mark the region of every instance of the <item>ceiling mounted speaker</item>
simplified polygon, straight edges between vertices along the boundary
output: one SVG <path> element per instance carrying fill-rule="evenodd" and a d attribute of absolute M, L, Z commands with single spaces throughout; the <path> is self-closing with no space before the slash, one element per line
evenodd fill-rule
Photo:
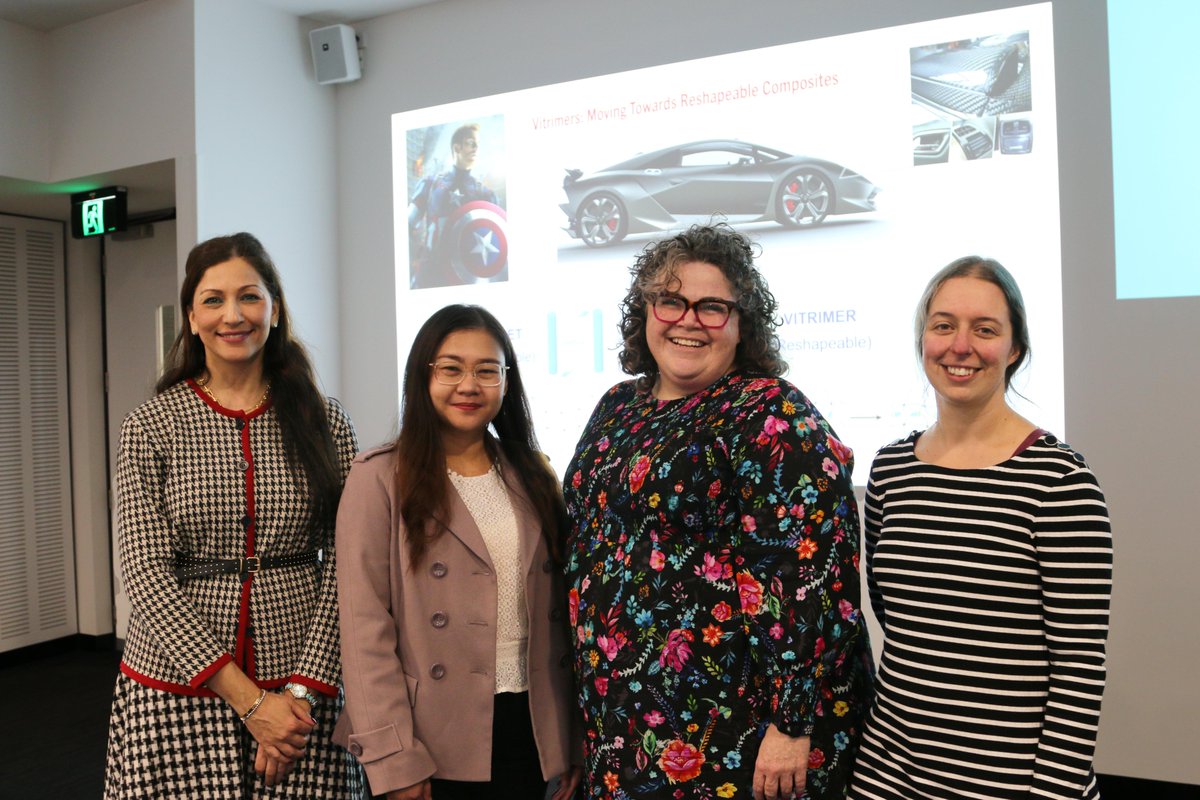
<path fill-rule="evenodd" d="M 338 24 L 309 31 L 311 49 L 317 83 L 322 85 L 353 81 L 361 78 L 361 69 L 356 34 L 353 28 L 346 25 Z"/>

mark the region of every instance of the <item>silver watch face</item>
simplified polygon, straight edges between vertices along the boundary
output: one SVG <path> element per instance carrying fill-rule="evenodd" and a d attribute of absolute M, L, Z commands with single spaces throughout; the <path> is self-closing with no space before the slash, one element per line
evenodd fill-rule
<path fill-rule="evenodd" d="M 305 699 L 308 692 L 305 686 L 298 684 L 292 684 L 288 689 L 291 695 L 297 699 Z"/>

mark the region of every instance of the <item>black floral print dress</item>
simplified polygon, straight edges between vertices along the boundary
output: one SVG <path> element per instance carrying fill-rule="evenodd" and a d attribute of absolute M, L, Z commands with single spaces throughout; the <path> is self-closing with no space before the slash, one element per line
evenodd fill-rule
<path fill-rule="evenodd" d="M 585 791 L 588 798 L 750 798 L 759 742 L 771 722 L 787 735 L 811 735 L 807 798 L 843 798 L 872 689 L 872 663 L 859 603 L 859 522 L 852 486 L 852 455 L 799 390 L 782 379 L 731 373 L 695 395 L 662 403 L 627 381 L 610 389 L 592 415 L 565 476 L 565 497 L 571 522 L 566 565 L 578 687 L 585 725 Z"/>

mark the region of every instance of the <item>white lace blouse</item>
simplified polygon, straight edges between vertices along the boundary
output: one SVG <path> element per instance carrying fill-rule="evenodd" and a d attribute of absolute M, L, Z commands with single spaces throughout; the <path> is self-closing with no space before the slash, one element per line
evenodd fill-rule
<path fill-rule="evenodd" d="M 466 477 L 449 470 L 450 479 L 479 528 L 493 563 L 497 579 L 497 611 L 495 692 L 522 692 L 528 689 L 527 643 L 528 637 L 528 614 L 521 572 L 520 547 L 516 518 L 509 496 L 497 468 L 493 466 L 485 475 Z"/>

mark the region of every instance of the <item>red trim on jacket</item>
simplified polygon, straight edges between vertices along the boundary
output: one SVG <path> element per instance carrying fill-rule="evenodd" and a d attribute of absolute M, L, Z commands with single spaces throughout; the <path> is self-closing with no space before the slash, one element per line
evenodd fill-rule
<path fill-rule="evenodd" d="M 201 388 L 199 384 L 191 377 L 185 380 L 199 398 L 216 411 L 224 416 L 249 420 L 259 416 L 273 406 L 273 396 L 268 396 L 263 403 L 248 413 L 241 410 L 231 409 L 223 406 Z"/>
<path fill-rule="evenodd" d="M 260 416 L 273 406 L 274 397 L 268 396 L 262 404 L 248 412 L 224 407 L 200 387 L 196 381 L 189 378 L 186 382 L 199 397 L 214 410 L 226 417 L 243 420 L 240 430 L 242 454 L 247 466 L 244 472 L 246 507 L 245 513 L 250 521 L 246 529 L 244 555 L 248 558 L 255 555 L 254 462 L 250 436 L 250 420 Z M 242 583 L 233 659 L 248 677 L 255 680 L 255 658 L 250 619 L 251 593 L 254 575 L 250 574 Z"/>
<path fill-rule="evenodd" d="M 193 686 L 168 682 L 155 679 L 137 672 L 122 661 L 120 665 L 120 671 L 131 679 L 143 685 L 159 690 L 181 695 L 201 697 L 217 697 L 216 693 L 204 685 Z M 271 690 L 282 688 L 290 679 L 275 679 L 267 681 L 253 681 L 260 688 Z M 213 664 L 218 668 L 232 661 L 230 654 L 225 654 Z M 205 680 L 211 677 L 217 670 L 211 667 L 205 670 Z"/>
<path fill-rule="evenodd" d="M 226 664 L 230 662 L 233 658 L 226 652 L 208 667 L 199 673 L 189 681 L 189 686 L 193 688 L 200 688 L 217 672 Z"/>
<path fill-rule="evenodd" d="M 255 575 L 248 574 L 242 584 L 241 599 L 236 644 L 240 664 L 244 672 L 251 678 L 255 677 L 254 664 L 253 639 L 250 623 L 251 590 Z M 241 428 L 242 456 L 247 465 L 244 478 L 246 505 L 246 515 L 250 521 L 246 529 L 245 554 L 247 558 L 255 556 L 255 539 L 256 527 L 254 493 L 254 461 L 251 446 L 249 416 Z"/>

